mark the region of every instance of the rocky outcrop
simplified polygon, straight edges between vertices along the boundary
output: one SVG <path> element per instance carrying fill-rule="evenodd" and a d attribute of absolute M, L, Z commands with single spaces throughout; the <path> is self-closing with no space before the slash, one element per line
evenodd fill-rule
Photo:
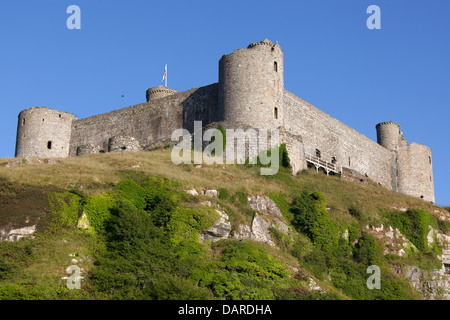
<path fill-rule="evenodd" d="M 78 228 L 87 229 L 89 228 L 89 221 L 86 214 L 83 211 L 83 213 L 79 220 L 78 221 L 77 226 Z"/>
<path fill-rule="evenodd" d="M 36 230 L 36 225 L 25 227 L 14 229 L 12 229 L 8 231 L 2 230 L 0 230 L 0 239 L 4 239 L 3 240 L 12 242 L 20 240 L 22 238 L 31 236 Z"/>
<path fill-rule="evenodd" d="M 379 227 L 374 226 L 370 227 L 367 224 L 366 228 L 369 234 L 370 233 L 380 240 L 384 247 L 384 255 L 388 254 L 392 254 L 400 256 L 405 256 L 407 251 L 411 248 L 416 248 L 396 227 L 395 229 L 390 226 L 385 227 L 382 223 Z"/>
<path fill-rule="evenodd" d="M 189 195 L 194 196 L 198 196 L 198 193 L 196 189 L 194 188 L 186 191 Z"/>
<path fill-rule="evenodd" d="M 446 272 L 446 268 L 431 270 L 433 271 L 426 271 L 414 266 L 407 266 L 404 274 L 404 278 L 411 282 L 414 287 L 420 292 L 424 300 L 430 300 L 441 299 L 450 300 L 450 275 Z"/>
<path fill-rule="evenodd" d="M 203 242 L 207 241 L 212 242 L 227 238 L 231 236 L 236 239 L 249 239 L 266 243 L 272 246 L 276 246 L 271 236 L 271 227 L 287 235 L 289 234 L 289 226 L 283 221 L 282 213 L 278 207 L 269 197 L 257 195 L 248 197 L 248 205 L 256 211 L 252 220 L 251 225 L 241 224 L 237 225 L 231 233 L 231 225 L 229 221 L 229 217 L 222 211 L 217 209 L 216 210 L 220 217 L 211 228 L 202 231 L 199 239 Z M 206 190 L 201 190 L 199 194 L 214 198 L 218 196 L 217 190 L 211 189 Z M 195 189 L 185 191 L 193 196 L 199 195 Z M 202 204 L 211 208 L 212 205 L 210 201 L 203 201 Z"/>
<path fill-rule="evenodd" d="M 233 235 L 232 233 L 233 238 L 241 240 L 244 239 L 251 239 L 252 235 L 252 230 L 250 226 L 243 224 L 239 224 L 236 229 L 236 230 L 233 231 Z"/>
<path fill-rule="evenodd" d="M 266 217 L 258 215 L 256 212 L 255 215 L 253 219 L 251 230 L 251 235 L 250 239 L 257 241 L 266 243 L 272 246 L 275 246 L 275 244 L 271 238 L 269 228 L 271 224 L 267 219 Z"/>
<path fill-rule="evenodd" d="M 217 209 L 215 211 L 219 214 L 220 218 L 208 229 L 202 231 L 199 237 L 202 242 L 208 241 L 212 243 L 218 241 L 222 239 L 226 239 L 229 237 L 231 230 L 231 226 L 228 215 L 222 211 Z"/>
<path fill-rule="evenodd" d="M 257 195 L 248 197 L 248 203 L 250 207 L 256 211 L 252 221 L 251 227 L 247 225 L 241 224 L 233 231 L 232 236 L 237 239 L 249 239 L 266 243 L 272 246 L 276 246 L 271 236 L 270 228 L 274 228 L 279 231 L 287 235 L 289 234 L 289 227 L 282 220 L 282 215 L 281 211 L 278 207 L 269 197 Z"/>
<path fill-rule="evenodd" d="M 275 203 L 270 198 L 265 195 L 261 196 L 262 195 L 258 195 L 254 196 L 248 197 L 248 205 L 253 209 L 261 212 L 261 213 L 270 215 L 275 216 L 282 217 L 282 215 L 281 211 Z"/>

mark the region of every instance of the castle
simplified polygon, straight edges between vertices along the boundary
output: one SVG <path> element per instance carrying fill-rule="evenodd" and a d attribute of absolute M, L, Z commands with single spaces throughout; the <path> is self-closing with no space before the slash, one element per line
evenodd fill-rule
<path fill-rule="evenodd" d="M 16 147 L 16 157 L 66 157 L 92 153 L 146 149 L 158 142 L 170 140 L 172 132 L 181 127 L 193 132 L 194 121 L 202 121 L 203 125 L 219 123 L 225 128 L 279 129 L 281 142 L 286 143 L 294 173 L 311 166 L 328 174 L 337 173 L 363 180 L 368 179 L 390 190 L 435 202 L 431 151 L 428 147 L 414 142 L 407 144 L 399 125 L 392 121 L 383 122 L 376 125 L 377 143 L 284 89 L 284 54 L 279 44 L 266 39 L 251 44 L 245 49 L 238 49 L 230 54 L 223 55 L 219 62 L 219 76 L 218 83 L 181 92 L 161 86 L 148 89 L 146 93 L 147 102 L 79 120 L 72 114 L 43 107 L 32 107 L 19 113 Z"/>

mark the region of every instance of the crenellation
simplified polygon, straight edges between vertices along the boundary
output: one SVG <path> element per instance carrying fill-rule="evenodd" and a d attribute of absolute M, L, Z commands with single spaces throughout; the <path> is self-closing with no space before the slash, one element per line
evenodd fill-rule
<path fill-rule="evenodd" d="M 120 151 L 150 150 L 156 146 L 169 143 L 174 129 L 185 128 L 193 135 L 195 121 L 201 121 L 204 127 L 215 126 L 219 123 L 226 129 L 264 129 L 269 130 L 278 129 L 281 143 L 285 143 L 291 159 L 291 169 L 294 174 L 312 165 L 312 159 L 332 164 L 343 177 L 350 175 L 364 181 L 368 179 L 390 190 L 434 202 L 434 188 L 431 149 L 423 145 L 407 141 L 396 121 L 387 121 L 376 124 L 377 142 L 372 140 L 288 91 L 284 89 L 284 54 L 279 44 L 265 39 L 222 56 L 219 61 L 218 83 L 181 92 L 164 86 L 156 86 L 145 91 L 147 102 L 78 120 L 75 115 L 52 109 L 35 107 L 24 110 L 19 114 L 16 147 L 16 157 L 56 157 L 79 156 L 84 154 Z M 247 145 L 246 154 L 250 154 Z M 257 142 L 253 136 L 252 142 Z"/>

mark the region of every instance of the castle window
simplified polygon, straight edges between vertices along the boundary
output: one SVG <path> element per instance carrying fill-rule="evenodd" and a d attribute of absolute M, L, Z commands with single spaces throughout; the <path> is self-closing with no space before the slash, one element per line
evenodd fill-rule
<path fill-rule="evenodd" d="M 429 156 L 428 158 L 429 160 L 430 165 L 432 163 L 431 156 Z"/>
<path fill-rule="evenodd" d="M 446 274 L 450 274 L 450 264 L 446 264 L 444 263 L 445 272 Z"/>
<path fill-rule="evenodd" d="M 25 118 L 23 118 L 22 124 L 25 125 Z"/>
<path fill-rule="evenodd" d="M 59 118 L 61 118 L 61 114 L 59 114 Z"/>
<path fill-rule="evenodd" d="M 44 121 L 44 119 L 41 120 Z"/>
<path fill-rule="evenodd" d="M 348 163 L 349 167 L 352 167 L 352 162 L 353 164 L 352 159 L 350 156 L 349 159 Z"/>
<path fill-rule="evenodd" d="M 277 72 L 278 70 L 278 66 L 276 60 L 274 63 L 274 71 Z"/>
<path fill-rule="evenodd" d="M 52 148 L 52 141 L 48 141 L 47 144 L 47 148 L 50 149 Z"/>
<path fill-rule="evenodd" d="M 320 150 L 316 149 L 315 152 L 316 152 L 316 156 L 317 158 L 321 158 L 321 154 Z"/>
<path fill-rule="evenodd" d="M 275 119 L 278 119 L 278 108 L 276 107 L 274 107 L 274 115 Z"/>

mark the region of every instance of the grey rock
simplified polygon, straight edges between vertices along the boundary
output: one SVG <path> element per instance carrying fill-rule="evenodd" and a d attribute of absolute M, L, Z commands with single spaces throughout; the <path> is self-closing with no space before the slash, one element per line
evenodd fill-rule
<path fill-rule="evenodd" d="M 252 235 L 252 231 L 250 226 L 243 224 L 239 224 L 237 228 L 233 232 L 233 238 L 241 240 L 244 239 L 251 239 Z"/>
<path fill-rule="evenodd" d="M 206 190 L 204 194 L 206 195 L 204 196 L 213 197 L 218 197 L 218 191 L 214 189 L 209 189 L 207 190 Z"/>
<path fill-rule="evenodd" d="M 32 226 L 15 229 L 10 230 L 4 237 L 5 240 L 10 242 L 14 242 L 19 240 L 24 237 L 28 237 L 29 236 L 36 231 L 36 226 L 34 225 Z"/>
<path fill-rule="evenodd" d="M 225 213 L 221 211 L 216 209 L 215 211 L 219 214 L 220 218 L 208 229 L 203 230 L 199 236 L 200 240 L 204 243 L 206 241 L 214 242 L 218 241 L 222 239 L 226 239 L 229 237 L 231 230 L 231 225 L 229 221 L 228 222 L 229 217 Z"/>
<path fill-rule="evenodd" d="M 193 196 L 197 196 L 198 194 L 197 190 L 194 188 L 192 189 L 186 191 L 186 192 L 191 195 Z"/>
<path fill-rule="evenodd" d="M 276 204 L 268 197 L 264 195 L 263 196 L 258 195 L 254 196 L 248 197 L 248 203 L 251 208 L 265 214 L 273 215 L 274 216 L 282 217 L 282 214 L 280 210 Z"/>
<path fill-rule="evenodd" d="M 255 216 L 252 223 L 252 234 L 251 239 L 257 241 L 266 243 L 272 246 L 275 246 L 275 244 L 272 240 L 269 232 L 270 222 L 265 219 L 264 217 L 259 215 L 255 213 Z"/>

